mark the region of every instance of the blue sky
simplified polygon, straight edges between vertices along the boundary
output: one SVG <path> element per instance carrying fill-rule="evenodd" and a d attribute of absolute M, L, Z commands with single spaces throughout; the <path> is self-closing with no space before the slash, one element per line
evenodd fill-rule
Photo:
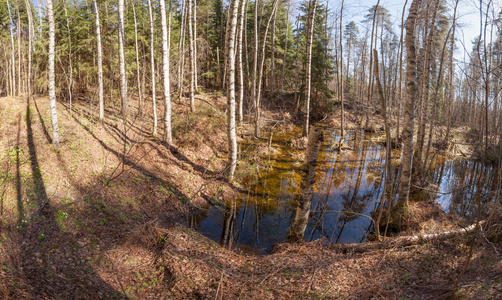
<path fill-rule="evenodd" d="M 460 0 L 457 12 L 457 26 L 455 35 L 458 40 L 461 40 L 467 51 L 471 51 L 472 47 L 471 41 L 475 39 L 479 34 L 480 21 L 479 10 L 479 0 Z M 369 8 L 377 4 L 377 0 L 370 0 L 350 1 L 345 1 L 344 10 L 344 23 L 346 24 L 351 21 L 355 21 L 361 27 L 361 21 L 367 13 Z M 400 30 L 401 18 L 403 6 L 405 2 L 404 0 L 381 0 L 380 5 L 388 9 L 391 14 L 391 21 L 394 25 L 395 31 L 399 34 Z M 464 50 L 462 44 L 457 42 L 459 48 L 455 54 L 456 61 L 464 61 Z M 332 10 L 340 10 L 341 0 L 331 1 L 329 5 Z M 450 7 L 449 15 L 452 17 L 455 0 L 446 0 L 448 7 Z M 496 11 L 500 11 L 502 6 L 502 0 L 493 0 L 493 5 L 496 9 Z M 408 0 L 407 6 L 408 8 L 413 0 Z M 405 19 L 407 15 L 408 9 L 407 7 Z M 488 1 L 483 0 L 484 4 Z"/>

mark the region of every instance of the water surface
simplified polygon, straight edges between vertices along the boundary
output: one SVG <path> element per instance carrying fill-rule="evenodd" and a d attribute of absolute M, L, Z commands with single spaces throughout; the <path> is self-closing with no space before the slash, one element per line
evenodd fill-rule
<path fill-rule="evenodd" d="M 329 147 L 341 139 L 337 130 L 325 129 L 325 139 L 319 156 L 311 212 L 304 239 L 309 241 L 323 238 L 323 243 L 356 243 L 365 241 L 368 233 L 373 230 L 370 218 L 381 200 L 384 180 L 385 147 L 376 142 L 375 134 L 368 134 L 361 130 L 353 130 L 346 132 L 345 139 L 348 149 L 340 151 Z M 270 152 L 261 157 L 262 161 L 270 162 L 270 169 L 259 168 L 259 179 L 255 177 L 249 180 L 248 194 L 228 202 L 226 207 L 212 206 L 191 220 L 192 225 L 201 233 L 220 243 L 254 248 L 263 253 L 270 251 L 274 243 L 284 242 L 295 211 L 296 203 L 295 197 L 298 193 L 302 172 L 297 168 L 301 165 L 304 150 L 299 150 L 290 146 L 291 137 L 301 136 L 297 128 L 294 132 L 274 133 Z M 492 200 L 490 191 L 496 183 L 491 168 L 485 167 L 481 163 L 458 158 L 454 159 L 443 156 L 437 156 L 426 179 L 431 183 L 426 190 L 415 189 L 411 197 L 421 201 L 428 200 L 436 201 L 447 212 L 469 215 L 476 211 L 477 196 L 482 203 Z M 251 142 L 242 142 L 243 155 L 256 155 L 256 149 Z M 475 184 L 479 182 L 483 183 L 479 195 Z M 398 173 L 398 161 L 394 160 L 395 169 Z M 399 157 L 400 153 L 394 150 L 393 157 Z"/>

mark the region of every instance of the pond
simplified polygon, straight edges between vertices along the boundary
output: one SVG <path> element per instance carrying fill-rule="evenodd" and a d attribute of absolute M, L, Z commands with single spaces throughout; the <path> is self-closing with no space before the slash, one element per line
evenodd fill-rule
<path fill-rule="evenodd" d="M 374 229 L 370 218 L 381 200 L 384 186 L 385 147 L 375 141 L 377 136 L 360 130 L 351 130 L 346 132 L 345 141 L 349 148 L 341 151 L 330 146 L 340 141 L 339 130 L 324 128 L 325 140 L 320 151 L 316 173 L 311 211 L 304 239 L 310 241 L 322 238 L 325 243 L 358 243 L 366 241 L 368 233 Z M 269 168 L 262 168 L 258 173 L 258 178 L 250 181 L 248 194 L 228 202 L 226 207 L 208 205 L 207 209 L 190 220 L 191 225 L 201 233 L 223 245 L 237 246 L 242 249 L 253 249 L 261 253 L 269 253 L 273 244 L 286 241 L 287 232 L 295 213 L 301 176 L 300 166 L 303 160 L 305 150 L 299 150 L 291 146 L 291 138 L 300 136 L 300 129 L 296 127 L 294 131 L 274 133 L 269 154 L 262 154 L 261 161 L 269 162 Z M 426 190 L 412 190 L 412 200 L 422 200 L 433 199 L 446 211 L 469 216 L 475 212 L 477 207 L 475 199 L 479 196 L 482 203 L 494 198 L 491 192 L 496 182 L 492 169 L 478 162 L 437 155 L 427 175 L 427 180 L 430 184 Z M 242 155 L 256 155 L 257 151 L 252 142 L 242 142 Z M 398 159 L 393 159 L 394 171 L 398 173 Z M 394 150 L 392 158 L 399 157 L 399 150 Z M 476 187 L 478 182 L 482 188 L 478 191 Z"/>

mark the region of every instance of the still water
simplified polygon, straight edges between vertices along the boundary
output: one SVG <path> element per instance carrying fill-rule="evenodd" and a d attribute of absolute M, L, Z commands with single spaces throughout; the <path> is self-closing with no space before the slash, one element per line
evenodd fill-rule
<path fill-rule="evenodd" d="M 330 146 L 340 141 L 339 131 L 331 129 L 324 129 L 325 138 L 319 157 L 310 216 L 304 239 L 308 241 L 324 238 L 324 243 L 355 243 L 364 242 L 374 227 L 370 218 L 381 200 L 384 182 L 385 147 L 375 141 L 376 136 L 360 130 L 346 131 L 345 141 L 349 149 L 337 150 Z M 302 164 L 304 150 L 298 150 L 290 145 L 291 138 L 300 136 L 300 129 L 290 132 L 274 133 L 270 153 L 262 155 L 260 160 L 269 162 L 269 168 L 258 169 L 258 177 L 250 180 L 248 192 L 239 198 L 228 202 L 226 207 L 208 205 L 207 209 L 190 220 L 191 225 L 201 233 L 222 244 L 254 249 L 262 254 L 270 251 L 274 243 L 284 242 L 296 207 L 295 196 L 298 194 L 302 171 L 297 168 Z M 438 155 L 429 169 L 427 180 L 430 184 L 426 190 L 416 190 L 411 194 L 412 200 L 420 201 L 429 200 L 436 201 L 445 212 L 457 213 L 466 216 L 473 214 L 477 208 L 475 199 L 479 196 L 482 203 L 491 201 L 496 180 L 492 170 L 480 163 L 459 158 L 450 158 Z M 256 150 L 252 142 L 245 142 L 241 144 L 243 155 L 256 155 Z M 393 160 L 394 170 L 398 172 L 398 160 Z M 479 194 L 476 188 L 478 181 L 482 187 Z M 397 149 L 392 158 L 400 156 Z"/>

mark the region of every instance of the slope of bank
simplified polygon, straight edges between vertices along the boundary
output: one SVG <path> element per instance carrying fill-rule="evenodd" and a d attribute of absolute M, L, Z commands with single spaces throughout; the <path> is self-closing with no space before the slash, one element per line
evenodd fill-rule
<path fill-rule="evenodd" d="M 6 98 L 0 100 L 0 114 L 3 120 L 0 126 L 0 210 L 0 295 L 7 299 L 98 299 L 221 298 L 225 299 L 354 298 L 436 299 L 450 297 L 478 299 L 496 297 L 502 290 L 501 244 L 482 239 L 474 250 L 470 263 L 466 264 L 470 249 L 476 244 L 471 236 L 363 253 L 343 252 L 318 242 L 276 245 L 272 254 L 264 256 L 225 249 L 188 227 L 188 216 L 221 198 L 227 198 L 246 189 L 239 182 L 229 183 L 222 172 L 226 163 L 226 130 L 225 99 L 217 94 L 202 94 L 197 96 L 197 113 L 187 113 L 184 104 L 174 103 L 173 132 L 175 141 L 173 146 L 168 146 L 158 137 L 152 136 L 151 108 L 147 106 L 145 116 L 133 115 L 126 125 L 109 108 L 105 124 L 98 123 L 96 103 L 79 102 L 71 111 L 63 104 L 58 105 L 62 144 L 59 153 L 52 151 L 49 106 L 46 98 L 38 97 L 33 100 Z M 290 118 L 281 113 L 265 111 L 265 119 L 284 122 L 288 126 Z M 240 132 L 241 137 L 249 137 L 252 125 L 247 123 Z M 246 171 L 242 166 L 236 178 L 244 178 Z M 265 138 L 259 151 L 267 151 Z"/>

